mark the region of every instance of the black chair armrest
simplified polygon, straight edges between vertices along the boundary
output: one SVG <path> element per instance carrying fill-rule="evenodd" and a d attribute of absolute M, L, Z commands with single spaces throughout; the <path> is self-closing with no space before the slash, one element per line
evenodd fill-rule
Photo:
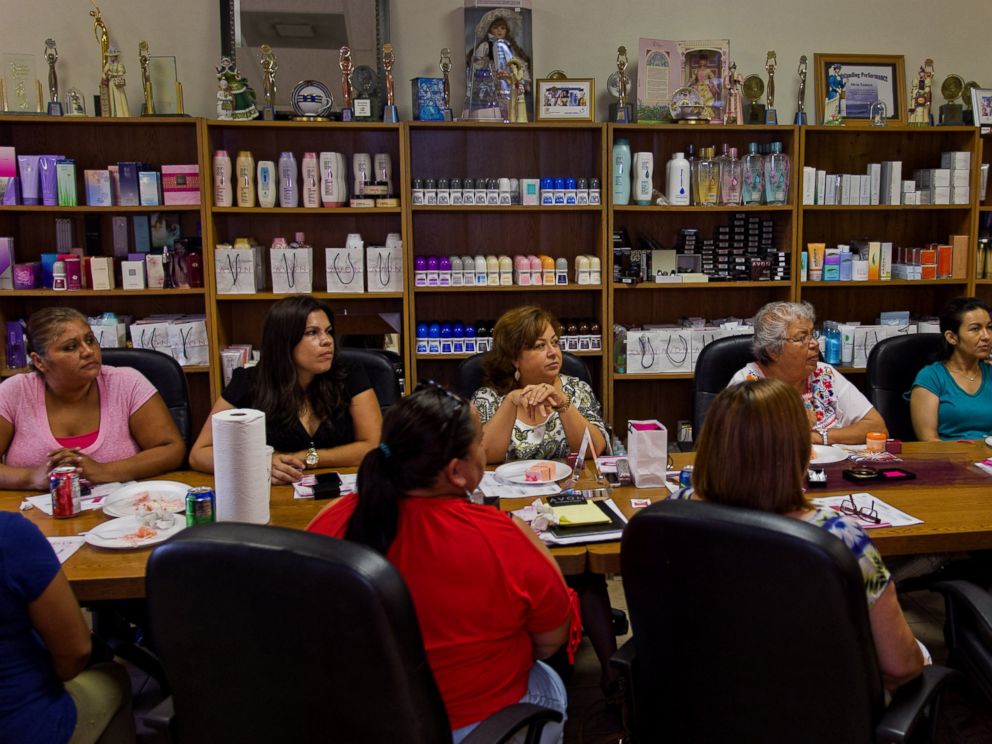
<path fill-rule="evenodd" d="M 530 703 L 518 703 L 503 708 L 487 718 L 463 740 L 464 744 L 498 744 L 508 741 L 520 730 L 527 728 L 528 734 L 525 740 L 528 744 L 538 742 L 544 725 L 550 722 L 560 722 L 563 716 L 560 712 Z"/>
<path fill-rule="evenodd" d="M 926 709 L 942 692 L 945 685 L 960 676 L 958 672 L 939 666 L 926 666 L 919 677 L 909 682 L 898 689 L 876 728 L 876 742 L 903 742 L 909 740 Z"/>
<path fill-rule="evenodd" d="M 933 590 L 943 594 L 948 605 L 948 619 L 953 622 L 959 604 L 968 610 L 976 628 L 986 644 L 992 647 L 992 594 L 971 582 L 962 580 L 940 582 L 934 585 Z"/>
<path fill-rule="evenodd" d="M 154 730 L 167 735 L 171 734 L 174 721 L 174 708 L 172 695 L 163 700 L 150 711 L 141 718 L 147 726 Z"/>

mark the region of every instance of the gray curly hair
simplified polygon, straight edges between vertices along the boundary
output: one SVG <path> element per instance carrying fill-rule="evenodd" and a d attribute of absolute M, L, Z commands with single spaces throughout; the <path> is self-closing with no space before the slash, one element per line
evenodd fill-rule
<path fill-rule="evenodd" d="M 805 301 L 800 303 L 779 301 L 765 304 L 753 318 L 754 332 L 752 343 L 752 351 L 756 359 L 763 364 L 768 364 L 783 351 L 789 324 L 795 321 L 807 321 L 815 324 L 815 311 L 812 305 Z"/>

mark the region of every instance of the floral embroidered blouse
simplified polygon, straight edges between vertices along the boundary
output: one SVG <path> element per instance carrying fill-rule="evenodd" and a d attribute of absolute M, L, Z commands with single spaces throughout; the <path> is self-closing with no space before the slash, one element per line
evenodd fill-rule
<path fill-rule="evenodd" d="M 534 425 L 527 424 L 519 419 L 515 421 L 506 455 L 506 461 L 520 459 L 564 459 L 571 450 L 558 412 L 552 412 L 544 422 Z M 589 385 L 576 377 L 561 374 L 562 388 L 580 414 L 608 440 L 606 428 L 602 418 L 601 407 Z M 486 424 L 495 414 L 505 397 L 491 387 L 483 387 L 476 391 L 472 400 L 479 412 L 482 424 Z"/>
<path fill-rule="evenodd" d="M 830 429 L 844 427 L 859 421 L 872 409 L 872 405 L 862 393 L 830 364 L 818 363 L 816 369 L 810 376 L 807 383 L 807 391 L 803 396 L 804 403 L 815 413 L 818 428 Z M 763 379 L 765 374 L 757 362 L 750 362 L 733 376 L 729 384 L 738 384 L 746 381 Z"/>

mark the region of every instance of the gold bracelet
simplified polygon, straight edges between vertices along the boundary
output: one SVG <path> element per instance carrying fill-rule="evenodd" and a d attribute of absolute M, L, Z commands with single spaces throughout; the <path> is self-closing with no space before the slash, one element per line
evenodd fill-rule
<path fill-rule="evenodd" d="M 558 406 L 554 407 L 554 409 L 557 413 L 561 414 L 568 410 L 571 406 L 572 402 L 571 398 L 567 394 L 564 395 L 565 401 Z"/>

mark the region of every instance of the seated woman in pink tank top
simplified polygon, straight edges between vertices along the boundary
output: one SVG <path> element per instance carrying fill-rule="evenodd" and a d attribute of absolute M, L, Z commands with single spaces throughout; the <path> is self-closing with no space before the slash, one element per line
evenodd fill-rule
<path fill-rule="evenodd" d="M 84 479 L 92 483 L 132 480 L 154 476 L 180 467 L 185 453 L 185 446 L 163 400 L 146 378 L 132 368 L 102 367 L 100 348 L 85 317 L 75 309 L 58 307 L 39 310 L 28 319 L 27 334 L 33 372 L 14 376 L 0 384 L 0 453 L 4 458 L 0 470 L 0 489 L 47 489 L 49 470 L 62 465 L 77 465 Z"/>

